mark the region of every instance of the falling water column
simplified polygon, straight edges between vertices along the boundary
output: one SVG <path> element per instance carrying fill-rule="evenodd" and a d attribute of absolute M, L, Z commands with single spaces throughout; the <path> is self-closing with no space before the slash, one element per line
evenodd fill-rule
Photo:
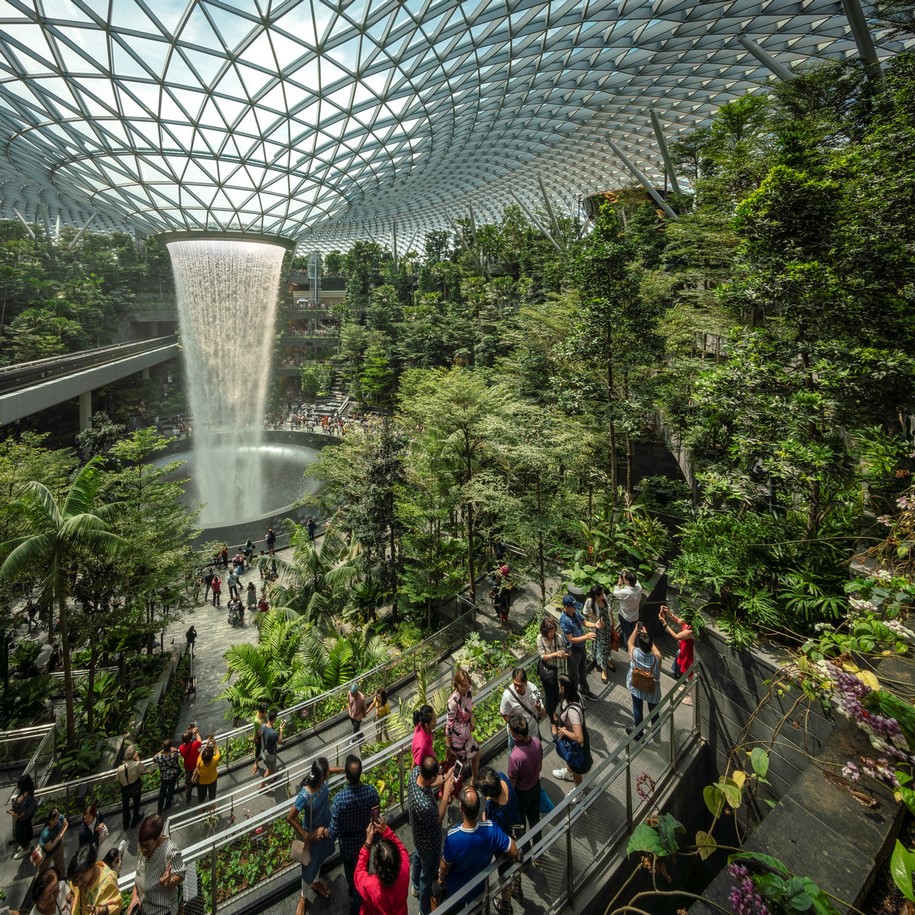
<path fill-rule="evenodd" d="M 277 303 L 283 258 L 290 243 L 249 237 L 174 235 L 165 236 L 174 274 L 194 442 L 194 478 L 203 508 L 199 521 L 206 528 L 233 518 L 255 518 L 262 514 L 263 478 L 260 453 L 268 384 L 272 376 L 271 363 Z"/>

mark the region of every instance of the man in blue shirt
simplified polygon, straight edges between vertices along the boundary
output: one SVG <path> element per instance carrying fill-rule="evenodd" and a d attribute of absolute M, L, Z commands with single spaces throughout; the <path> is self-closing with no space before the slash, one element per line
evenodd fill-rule
<path fill-rule="evenodd" d="M 569 648 L 569 676 L 575 684 L 581 696 L 596 701 L 599 697 L 591 691 L 587 681 L 587 656 L 585 648 L 587 642 L 596 638 L 596 632 L 585 633 L 585 627 L 596 629 L 598 624 L 585 621 L 576 607 L 574 598 L 567 594 L 563 599 L 563 612 L 559 619 L 559 624 Z"/>
<path fill-rule="evenodd" d="M 350 896 L 350 915 L 359 915 L 363 900 L 355 887 L 354 876 L 359 853 L 365 838 L 367 826 L 371 820 L 372 808 L 381 805 L 376 787 L 361 783 L 362 763 L 358 756 L 351 754 L 346 759 L 345 768 L 346 784 L 333 798 L 330 828 L 322 828 L 323 836 L 335 839 L 339 838 L 340 852 Z"/>
<path fill-rule="evenodd" d="M 520 857 L 515 841 L 490 820 L 479 821 L 480 805 L 480 794 L 472 787 L 465 787 L 460 794 L 460 805 L 462 816 L 462 824 L 449 830 L 444 845 L 438 882 L 433 892 L 433 899 L 441 899 L 445 888 L 449 897 L 454 896 L 464 887 L 474 882 L 492 861 L 495 854 L 501 851 L 514 859 Z M 473 902 L 483 890 L 482 884 L 477 891 L 464 898 L 464 906 Z"/>

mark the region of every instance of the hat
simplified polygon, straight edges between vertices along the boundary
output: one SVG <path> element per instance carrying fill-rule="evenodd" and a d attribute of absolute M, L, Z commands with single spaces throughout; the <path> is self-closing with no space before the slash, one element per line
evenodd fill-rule
<path fill-rule="evenodd" d="M 564 606 L 576 606 L 576 601 L 572 596 L 567 594 L 563 598 L 562 602 Z"/>
<path fill-rule="evenodd" d="M 358 692 L 358 684 L 354 683 L 350 688 L 350 693 L 354 694 Z"/>
<path fill-rule="evenodd" d="M 499 570 L 501 575 L 506 576 L 510 574 L 510 567 L 506 564 L 501 565 Z"/>

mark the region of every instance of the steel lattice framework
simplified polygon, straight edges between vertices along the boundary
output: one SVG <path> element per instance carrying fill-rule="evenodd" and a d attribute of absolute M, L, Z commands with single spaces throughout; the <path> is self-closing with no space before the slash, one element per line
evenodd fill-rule
<path fill-rule="evenodd" d="M 95 228 L 133 227 L 143 232 L 190 230 L 244 231 L 291 237 L 312 248 L 340 246 L 357 237 L 398 237 L 408 243 L 429 228 L 446 226 L 472 209 L 491 219 L 515 198 L 536 207 L 542 186 L 557 207 L 573 211 L 579 196 L 632 182 L 608 143 L 610 138 L 651 178 L 663 184 L 663 165 L 647 107 L 653 103 L 669 141 L 707 121 L 719 105 L 766 83 L 773 75 L 744 46 L 747 37 L 787 67 L 822 57 L 843 58 L 858 53 L 842 5 L 836 0 L 463 0 L 0 0 L 0 212 L 4 217 L 83 223 L 95 213 Z M 880 56 L 899 49 L 874 31 Z"/>

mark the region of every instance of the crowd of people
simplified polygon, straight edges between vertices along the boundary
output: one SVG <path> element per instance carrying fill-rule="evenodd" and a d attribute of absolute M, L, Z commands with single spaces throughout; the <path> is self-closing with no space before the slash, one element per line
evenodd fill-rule
<path fill-rule="evenodd" d="M 19 909 L 10 908 L 11 915 L 103 915 L 164 915 L 178 911 L 179 894 L 186 872 L 180 849 L 165 835 L 163 818 L 157 813 L 140 820 L 137 838 L 138 857 L 134 885 L 126 908 L 117 884 L 127 843 L 126 839 L 101 857 L 99 850 L 108 833 L 102 816 L 93 805 L 88 805 L 83 813 L 78 832 L 78 847 L 65 865 L 63 853 L 63 837 L 67 834 L 68 822 L 57 809 L 51 811 L 31 856 L 37 872 Z"/>
<path fill-rule="evenodd" d="M 545 737 L 551 737 L 563 764 L 551 772 L 556 780 L 572 782 L 572 804 L 582 800 L 578 787 L 593 764 L 585 703 L 600 700 L 587 681 L 592 667 L 606 684 L 615 653 L 626 653 L 626 678 L 636 739 L 658 739 L 656 706 L 660 700 L 661 651 L 641 617 L 644 591 L 634 574 L 624 569 L 610 595 L 597 585 L 585 595 L 566 594 L 558 619 L 547 613 L 541 621 L 537 643 L 539 687 L 522 667 L 515 668 L 498 706 L 505 723 L 509 752 L 504 772 L 481 764 L 471 678 L 463 668 L 456 669 L 444 720 L 445 759 L 435 753 L 436 714 L 431 705 L 422 705 L 413 712 L 412 767 L 406 792 L 414 851 L 410 854 L 382 816 L 377 788 L 362 781 L 362 760 L 350 753 L 343 768 L 332 768 L 325 758 L 316 759 L 287 816 L 303 847 L 297 915 L 304 915 L 313 897 L 330 898 L 330 888 L 321 875 L 322 864 L 339 848 L 353 915 L 405 915 L 408 892 L 418 898 L 421 915 L 428 915 L 443 899 L 461 893 L 467 905 L 484 891 L 480 877 L 495 858 L 501 874 L 519 854 L 517 840 L 553 806 L 541 784 Z M 183 774 L 184 803 L 215 804 L 221 754 L 212 735 L 205 740 L 192 722 L 177 745 L 167 738 L 152 760 L 160 775 L 156 814 L 144 817 L 140 807 L 143 775 L 148 770 L 135 747 L 128 747 L 115 775 L 121 791 L 122 824 L 125 832 L 139 826 L 136 883 L 127 913 L 150 915 L 172 911 L 185 870 L 180 851 L 163 831 L 163 818 L 172 807 Z M 36 787 L 29 776 L 21 777 L 10 810 L 18 859 L 29 855 L 37 870 L 30 895 L 31 912 L 115 915 L 123 910 L 116 877 L 124 844 L 99 861 L 99 848 L 109 834 L 103 814 L 87 804 L 78 827 L 78 851 L 65 866 L 64 840 L 70 825 L 58 809 L 50 811 L 33 846 Z M 266 781 L 279 770 L 285 728 L 276 711 L 261 701 L 253 715 L 254 774 Z M 269 529 L 265 538 L 267 549 L 256 558 L 251 539 L 236 550 L 226 582 L 231 600 L 243 600 L 251 611 L 254 580 L 243 589 L 240 576 L 259 569 L 263 581 L 275 554 L 276 534 Z M 368 697 L 354 684 L 346 696 L 353 745 L 364 740 L 363 723 L 375 712 L 376 739 L 386 740 L 390 701 L 384 688 Z M 688 623 L 662 604 L 654 631 L 664 630 L 678 645 L 670 672 L 675 679 L 691 673 L 695 637 Z M 500 915 L 511 915 L 513 898 L 523 898 L 522 882 L 516 879 L 505 885 L 495 904 Z M 218 607 L 220 590 L 215 563 L 201 579 Z M 333 774 L 344 774 L 345 785 L 331 800 L 328 781 Z M 445 831 L 442 826 L 452 805 L 458 805 L 460 823 Z M 224 545 L 215 560 L 226 569 L 229 549 Z M 197 630 L 192 626 L 186 637 L 192 652 Z"/>

